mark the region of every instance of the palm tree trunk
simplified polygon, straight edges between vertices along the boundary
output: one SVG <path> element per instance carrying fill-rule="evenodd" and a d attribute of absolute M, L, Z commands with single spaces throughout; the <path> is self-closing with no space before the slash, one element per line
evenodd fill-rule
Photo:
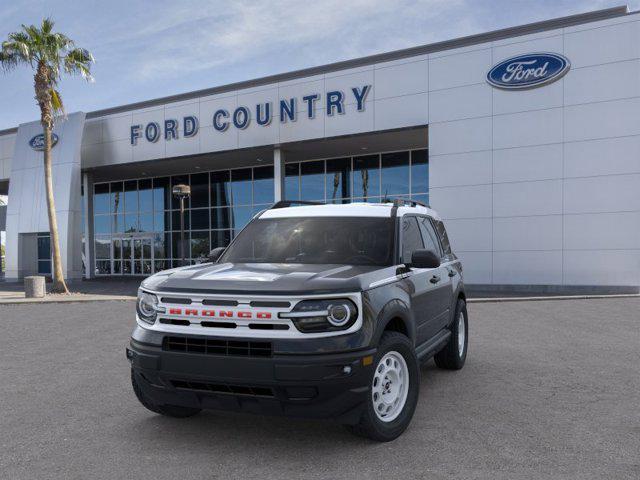
<path fill-rule="evenodd" d="M 57 220 L 53 191 L 51 156 L 51 137 L 52 131 L 51 126 L 43 122 L 45 139 L 44 160 L 44 166 L 47 206 L 51 240 L 52 251 L 53 275 L 53 281 L 52 292 L 57 293 L 69 293 L 63 274 L 58 233 Z"/>

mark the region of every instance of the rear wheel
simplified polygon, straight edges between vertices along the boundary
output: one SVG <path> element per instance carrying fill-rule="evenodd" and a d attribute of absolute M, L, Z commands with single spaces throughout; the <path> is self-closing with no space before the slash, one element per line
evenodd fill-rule
<path fill-rule="evenodd" d="M 466 360 L 468 344 L 468 317 L 465 300 L 459 299 L 457 303 L 455 315 L 451 328 L 451 336 L 446 346 L 434 356 L 435 363 L 439 368 L 453 370 L 458 370 L 462 368 Z"/>
<path fill-rule="evenodd" d="M 141 388 L 136 374 L 132 368 L 131 373 L 131 379 L 134 392 L 136 396 L 142 405 L 149 410 L 155 413 L 166 416 L 177 418 L 186 418 L 198 414 L 202 409 L 170 405 L 158 405 L 146 395 Z"/>
<path fill-rule="evenodd" d="M 402 434 L 409 424 L 414 413 L 417 402 L 419 390 L 419 365 L 412 344 L 406 336 L 396 332 L 385 332 L 382 336 L 374 364 L 376 365 L 371 381 L 367 404 L 359 423 L 353 426 L 346 426 L 352 433 L 382 442 L 390 441 Z"/>

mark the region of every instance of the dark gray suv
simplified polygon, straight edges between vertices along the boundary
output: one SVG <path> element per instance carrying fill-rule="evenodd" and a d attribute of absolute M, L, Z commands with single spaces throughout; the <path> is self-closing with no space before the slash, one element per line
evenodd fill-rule
<path fill-rule="evenodd" d="M 461 369 L 467 356 L 468 324 L 461 264 L 451 250 L 443 223 L 435 211 L 415 202 L 398 200 L 381 204 L 309 205 L 282 201 L 255 216 L 227 248 L 212 250 L 209 262 L 161 272 L 143 280 L 138 293 L 136 325 L 127 351 L 134 391 L 142 404 L 154 413 L 185 418 L 205 409 L 234 410 L 269 414 L 336 419 L 354 432 L 382 442 L 394 439 L 406 429 L 416 408 L 420 381 L 419 363 L 433 357 L 441 369 Z"/>

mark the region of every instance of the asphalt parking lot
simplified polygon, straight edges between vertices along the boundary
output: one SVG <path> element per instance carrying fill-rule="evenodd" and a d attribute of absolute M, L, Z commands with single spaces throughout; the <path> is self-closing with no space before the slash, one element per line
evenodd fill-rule
<path fill-rule="evenodd" d="M 422 367 L 421 398 L 411 426 L 403 436 L 389 444 L 376 444 L 353 436 L 333 423 L 211 412 L 185 420 L 162 418 L 140 407 L 132 392 L 124 350 L 132 325 L 133 302 L 117 302 L 0 306 L 0 477 L 8 479 L 237 478 L 372 478 L 603 479 L 640 479 L 640 298 L 470 304 L 470 344 L 467 364 L 461 372 L 440 372 L 431 361 Z"/>

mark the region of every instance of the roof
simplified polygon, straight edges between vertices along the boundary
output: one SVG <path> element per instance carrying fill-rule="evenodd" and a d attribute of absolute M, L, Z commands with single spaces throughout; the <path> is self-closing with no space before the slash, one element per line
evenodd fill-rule
<path fill-rule="evenodd" d="M 173 95 L 95 111 L 86 114 L 88 119 L 176 102 L 242 89 L 249 88 L 352 68 L 401 59 L 493 41 L 576 25 L 609 19 L 630 14 L 626 5 L 625 5 L 516 26 L 424 45 L 337 62 L 329 64 L 229 84 L 221 86 Z M 14 133 L 18 131 L 16 127 L 0 131 L 0 135 Z"/>
<path fill-rule="evenodd" d="M 263 212 L 259 217 L 263 219 L 278 218 L 319 217 L 384 217 L 389 218 L 393 207 L 393 203 L 375 203 L 353 202 L 355 203 L 343 204 L 309 205 L 270 209 Z M 421 206 L 403 206 L 398 207 L 397 213 L 400 216 L 410 213 L 417 213 L 429 215 L 436 219 L 440 219 L 438 213 L 433 209 Z"/>

